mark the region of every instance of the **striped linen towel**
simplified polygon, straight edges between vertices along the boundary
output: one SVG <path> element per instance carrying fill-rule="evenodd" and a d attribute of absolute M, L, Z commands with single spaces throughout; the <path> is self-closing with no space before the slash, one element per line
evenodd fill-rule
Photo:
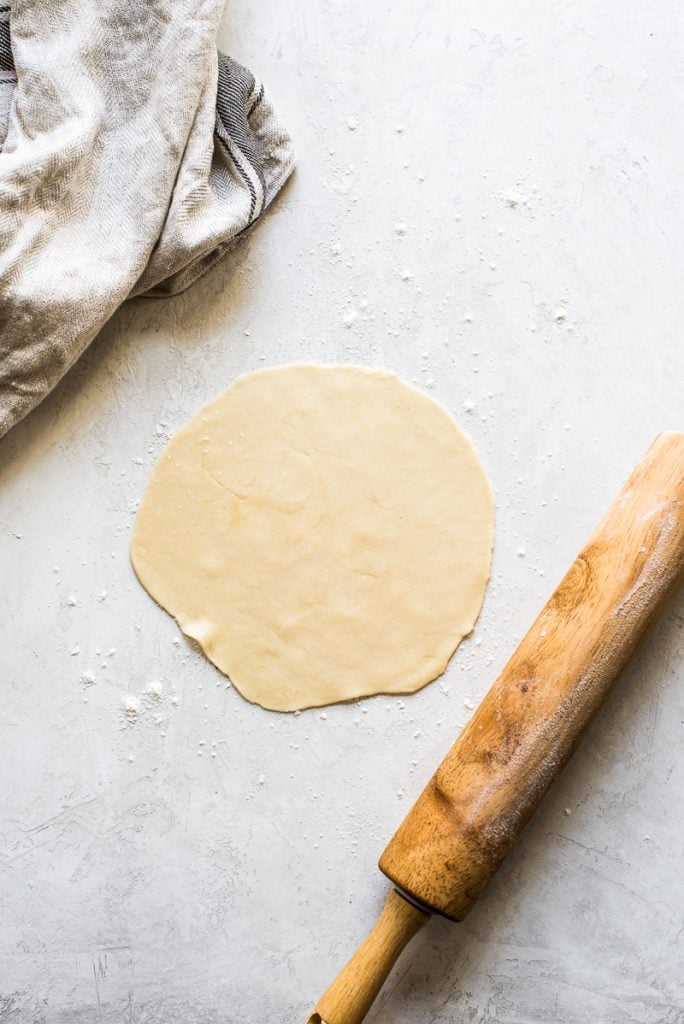
<path fill-rule="evenodd" d="M 262 85 L 248 70 L 216 51 L 215 39 L 224 0 L 12 0 L 0 0 L 0 435 L 4 434 L 52 389 L 127 296 L 164 296 L 180 292 L 218 261 L 239 235 L 257 220 L 294 168 L 291 138 L 280 125 Z"/>

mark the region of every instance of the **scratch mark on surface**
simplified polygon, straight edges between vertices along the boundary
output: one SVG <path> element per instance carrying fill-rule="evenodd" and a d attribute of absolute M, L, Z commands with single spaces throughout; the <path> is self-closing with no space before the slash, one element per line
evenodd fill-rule
<path fill-rule="evenodd" d="M 97 999 L 98 1007 L 98 1011 L 100 1019 L 102 1018 L 102 1013 L 98 981 L 96 967 L 93 961 L 93 972 L 95 983 Z"/>
<path fill-rule="evenodd" d="M 100 795 L 96 795 L 71 806 L 65 807 L 54 816 L 39 824 L 28 829 L 24 829 L 25 834 L 36 834 L 60 822 L 77 810 L 100 799 Z"/>
<path fill-rule="evenodd" d="M 549 833 L 554 837 L 564 842 L 570 843 L 586 852 L 595 854 L 598 856 L 604 857 L 616 863 L 623 864 L 619 857 L 616 857 L 603 850 L 593 847 L 587 846 L 576 840 L 558 833 Z"/>

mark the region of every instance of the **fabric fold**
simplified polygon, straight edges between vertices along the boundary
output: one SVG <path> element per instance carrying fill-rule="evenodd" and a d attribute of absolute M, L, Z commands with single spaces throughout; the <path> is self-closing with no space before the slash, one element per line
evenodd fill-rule
<path fill-rule="evenodd" d="M 219 260 L 241 234 L 257 221 L 294 168 L 293 147 L 262 84 L 248 69 L 216 51 L 215 38 L 224 3 L 217 0 L 14 0 L 11 5 L 0 2 L 0 435 L 4 434 L 51 390 L 125 299 L 133 295 L 166 296 L 184 290 Z"/>

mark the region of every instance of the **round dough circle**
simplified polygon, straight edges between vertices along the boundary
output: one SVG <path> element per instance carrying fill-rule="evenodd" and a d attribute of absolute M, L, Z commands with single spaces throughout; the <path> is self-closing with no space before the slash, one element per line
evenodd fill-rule
<path fill-rule="evenodd" d="M 390 373 L 351 366 L 329 367 L 294 365 L 256 372 L 242 377 L 196 415 L 170 441 L 153 472 L 137 516 L 131 550 L 133 565 L 142 584 L 248 700 L 273 710 L 290 711 L 381 693 L 412 693 L 442 673 L 460 640 L 472 630 L 480 609 L 490 567 L 494 515 L 491 485 L 472 445 L 442 406 Z"/>

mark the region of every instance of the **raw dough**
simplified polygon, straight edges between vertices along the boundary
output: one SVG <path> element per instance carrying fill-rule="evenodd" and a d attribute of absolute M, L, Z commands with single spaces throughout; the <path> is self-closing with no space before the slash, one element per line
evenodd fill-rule
<path fill-rule="evenodd" d="M 289 711 L 379 693 L 414 692 L 442 673 L 460 640 L 474 628 L 488 577 L 493 539 L 493 499 L 488 479 L 473 447 L 441 406 L 391 373 L 348 366 L 328 368 L 296 364 L 243 376 L 173 436 L 152 474 L 136 520 L 131 552 L 134 568 L 143 585 L 248 699 L 272 710 Z"/>

